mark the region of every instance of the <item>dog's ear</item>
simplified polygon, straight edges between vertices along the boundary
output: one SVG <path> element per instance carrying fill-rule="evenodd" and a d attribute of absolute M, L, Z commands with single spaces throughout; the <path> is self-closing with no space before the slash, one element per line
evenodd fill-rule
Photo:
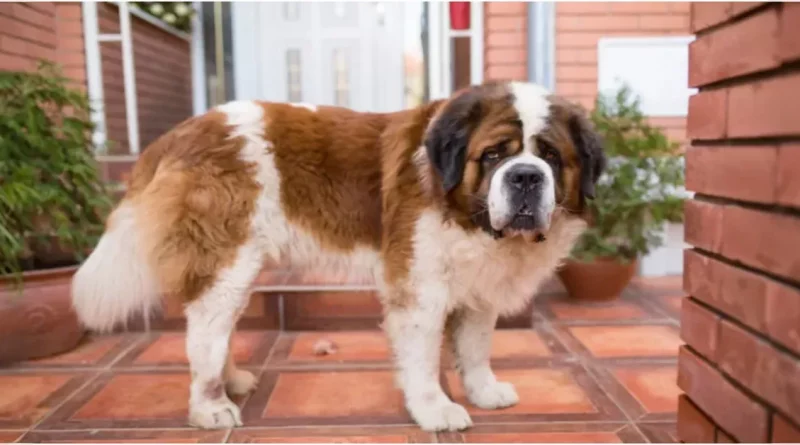
<path fill-rule="evenodd" d="M 428 157 L 436 172 L 440 176 L 445 193 L 449 193 L 461 183 L 465 167 L 466 156 L 471 135 L 477 125 L 482 114 L 480 97 L 476 92 L 468 91 L 461 94 L 446 104 L 444 109 L 427 132 L 424 143 Z"/>
<path fill-rule="evenodd" d="M 606 167 L 606 157 L 602 138 L 588 118 L 583 110 L 576 107 L 570 115 L 568 124 L 569 132 L 579 156 L 581 173 L 580 180 L 581 204 L 587 198 L 591 199 L 595 198 L 595 186 Z"/>

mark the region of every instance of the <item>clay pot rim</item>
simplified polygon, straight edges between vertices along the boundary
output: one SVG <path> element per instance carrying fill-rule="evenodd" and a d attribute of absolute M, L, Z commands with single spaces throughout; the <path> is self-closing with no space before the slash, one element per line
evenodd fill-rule
<path fill-rule="evenodd" d="M 581 264 L 604 263 L 614 263 L 624 265 L 628 265 L 639 261 L 639 257 L 632 259 L 628 260 L 627 262 L 623 262 L 623 258 L 611 256 L 597 256 L 590 260 L 583 260 L 571 258 L 567 258 L 564 262 L 564 264 L 570 263 L 575 264 Z"/>
<path fill-rule="evenodd" d="M 24 286 L 33 286 L 51 283 L 54 280 L 71 278 L 76 272 L 80 265 L 76 265 L 45 269 L 32 270 L 22 272 L 21 276 Z M 5 275 L 0 275 L 0 293 L 14 286 L 15 277 L 7 274 Z"/>

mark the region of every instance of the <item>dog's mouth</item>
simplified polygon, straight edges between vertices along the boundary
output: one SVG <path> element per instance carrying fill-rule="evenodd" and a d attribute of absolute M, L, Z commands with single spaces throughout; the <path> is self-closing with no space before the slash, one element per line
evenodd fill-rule
<path fill-rule="evenodd" d="M 542 215 L 541 212 L 536 212 L 532 207 L 524 202 L 517 211 L 508 225 L 503 231 L 510 236 L 522 236 L 526 241 L 539 243 L 546 240 L 546 232 L 549 226 L 549 216 Z"/>

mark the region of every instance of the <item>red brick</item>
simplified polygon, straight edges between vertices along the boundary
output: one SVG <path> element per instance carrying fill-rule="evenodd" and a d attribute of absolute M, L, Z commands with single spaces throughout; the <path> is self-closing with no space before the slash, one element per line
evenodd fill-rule
<path fill-rule="evenodd" d="M 734 206 L 726 206 L 723 213 L 722 247 L 721 252 L 725 257 L 742 262 L 756 268 L 789 278 L 796 278 L 800 276 L 800 218 L 780 214 L 776 214 Z"/>
<path fill-rule="evenodd" d="M 80 3 L 60 3 L 56 5 L 56 15 L 60 21 L 69 20 L 82 20 L 82 9 Z"/>
<path fill-rule="evenodd" d="M 680 326 L 681 338 L 696 351 L 711 361 L 715 361 L 715 353 L 717 345 L 718 330 L 720 319 L 717 315 L 701 306 L 692 299 L 688 298 L 684 298 L 681 307 L 681 322 Z"/>
<path fill-rule="evenodd" d="M 603 31 L 634 30 L 639 29 L 639 17 L 635 15 L 628 16 L 612 15 L 599 15 L 595 16 L 579 15 L 562 15 L 557 17 L 556 26 L 556 30 L 573 31 Z"/>
<path fill-rule="evenodd" d="M 780 59 L 778 53 L 778 9 L 770 8 L 734 24 L 730 24 L 699 37 L 689 45 L 689 86 L 697 87 L 717 81 L 755 72 L 774 68 L 780 65 Z"/>
<path fill-rule="evenodd" d="M 487 16 L 492 15 L 518 15 L 527 14 L 527 2 L 487 2 L 485 13 Z"/>
<path fill-rule="evenodd" d="M 730 147 L 691 147 L 686 152 L 686 188 L 705 195 L 712 195 L 765 203 L 775 203 L 775 194 L 778 148 L 773 146 L 734 146 Z"/>
<path fill-rule="evenodd" d="M 731 6 L 730 13 L 731 17 L 736 17 L 741 15 L 755 8 L 764 4 L 766 2 L 740 2 L 731 2 Z"/>
<path fill-rule="evenodd" d="M 55 23 L 53 15 L 51 14 L 44 13 L 32 7 L 30 3 L 24 2 L 12 2 L 12 15 L 29 26 L 46 30 L 53 29 Z"/>
<path fill-rule="evenodd" d="M 639 16 L 639 29 L 647 31 L 679 31 L 687 33 L 689 32 L 689 17 L 684 15 L 669 14 L 667 15 L 643 15 Z"/>
<path fill-rule="evenodd" d="M 773 414 L 773 424 L 771 440 L 772 443 L 800 443 L 800 427 L 793 425 L 784 417 L 778 414 Z"/>
<path fill-rule="evenodd" d="M 29 58 L 40 60 L 51 60 L 55 57 L 55 52 L 53 48 L 39 44 L 26 41 L 9 36 L 0 36 L 0 53 L 9 54 L 14 54 Z"/>
<path fill-rule="evenodd" d="M 670 2 L 647 2 L 642 1 L 638 2 L 609 2 L 611 12 L 617 14 L 665 14 L 670 12 Z M 683 4 L 687 3 L 681 2 Z"/>
<path fill-rule="evenodd" d="M 789 206 L 800 207 L 800 144 L 786 144 L 779 147 L 777 161 L 777 174 L 776 197 L 778 203 Z"/>
<path fill-rule="evenodd" d="M 736 443 L 736 441 L 721 429 L 717 428 L 715 434 L 715 443 Z"/>
<path fill-rule="evenodd" d="M 759 81 L 733 87 L 730 89 L 728 103 L 727 133 L 729 137 L 759 137 L 800 135 L 800 108 L 800 72 L 793 72 Z"/>
<path fill-rule="evenodd" d="M 766 291 L 765 316 L 766 332 L 773 339 L 800 355 L 800 309 L 800 290 L 779 283 L 772 280 L 763 279 L 767 282 Z"/>
<path fill-rule="evenodd" d="M 721 206 L 695 200 L 688 200 L 684 206 L 684 217 L 685 221 L 684 226 L 685 236 L 685 242 L 709 251 L 716 252 L 720 250 L 722 244 L 723 210 Z"/>
<path fill-rule="evenodd" d="M 33 26 L 14 18 L 4 16 L 0 16 L 0 27 L 5 35 L 9 35 L 31 41 L 49 47 L 55 47 L 56 43 L 56 37 L 52 30 L 47 30 Z"/>
<path fill-rule="evenodd" d="M 55 11 L 55 3 L 51 2 L 32 2 L 28 4 L 30 7 L 48 15 L 54 15 Z"/>
<path fill-rule="evenodd" d="M 493 32 L 487 33 L 486 42 L 486 48 L 501 47 L 525 47 L 526 43 L 526 34 L 519 32 Z"/>
<path fill-rule="evenodd" d="M 786 62 L 800 59 L 800 3 L 794 2 L 784 2 L 781 16 L 779 52 L 781 59 Z"/>
<path fill-rule="evenodd" d="M 709 27 L 723 22 L 728 19 L 731 9 L 731 2 L 692 2 L 691 7 L 691 31 L 695 32 L 703 30 Z"/>
<path fill-rule="evenodd" d="M 767 327 L 767 321 L 766 311 L 769 281 L 758 275 L 713 259 L 694 251 L 686 251 L 684 255 L 685 269 L 684 282 L 685 291 L 695 298 L 720 311 L 757 330 L 766 331 Z"/>
<path fill-rule="evenodd" d="M 8 54 L 4 54 L 0 53 L 0 71 L 31 71 L 36 68 L 36 64 L 35 60 L 19 56 Z"/>
<path fill-rule="evenodd" d="M 564 64 L 560 66 L 556 66 L 556 78 L 557 82 L 566 81 L 588 81 L 596 83 L 598 74 L 596 65 L 568 65 Z"/>
<path fill-rule="evenodd" d="M 715 426 L 711 420 L 701 411 L 697 408 L 685 394 L 681 394 L 678 399 L 677 424 L 677 432 L 678 440 L 687 443 L 714 443 L 714 438 Z"/>
<path fill-rule="evenodd" d="M 523 48 L 491 48 L 486 51 L 486 63 L 491 64 L 524 64 L 527 60 L 527 51 Z"/>
<path fill-rule="evenodd" d="M 800 360 L 778 351 L 768 343 L 730 322 L 724 320 L 720 326 L 720 333 L 717 357 L 720 369 L 775 407 L 791 416 L 795 422 L 800 422 Z"/>
<path fill-rule="evenodd" d="M 573 82 L 565 81 L 556 83 L 556 91 L 560 94 L 569 96 L 592 95 L 597 93 L 597 88 L 596 83 L 581 81 Z"/>
<path fill-rule="evenodd" d="M 491 32 L 495 31 L 499 31 L 503 32 L 507 31 L 516 32 L 523 32 L 526 30 L 527 22 L 527 16 L 491 16 L 486 19 L 486 29 Z"/>
<path fill-rule="evenodd" d="M 527 70 L 525 65 L 496 65 L 488 67 L 486 74 L 487 80 L 524 80 L 527 75 Z"/>
<path fill-rule="evenodd" d="M 556 5 L 556 15 L 565 14 L 591 14 L 604 13 L 608 12 L 611 2 L 558 2 Z"/>
<path fill-rule="evenodd" d="M 733 386 L 715 369 L 684 346 L 680 348 L 678 370 L 678 385 L 698 407 L 710 417 L 714 422 L 729 432 L 740 441 L 753 443 L 764 442 L 767 438 L 768 415 L 766 409 Z"/>
<path fill-rule="evenodd" d="M 690 139 L 724 139 L 727 133 L 725 115 L 726 117 L 728 106 L 728 91 L 724 89 L 697 93 L 689 98 L 687 125 L 687 137 Z"/>
<path fill-rule="evenodd" d="M 556 34 L 556 46 L 557 50 L 564 48 L 596 48 L 600 38 L 607 35 L 606 33 L 596 32 L 560 32 Z"/>

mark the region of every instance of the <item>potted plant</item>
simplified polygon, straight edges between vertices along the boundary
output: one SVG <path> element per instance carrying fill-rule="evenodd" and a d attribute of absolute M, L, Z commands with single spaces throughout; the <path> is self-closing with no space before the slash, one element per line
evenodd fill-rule
<path fill-rule="evenodd" d="M 89 105 L 85 94 L 71 86 L 55 65 L 42 62 L 36 72 L 0 72 L 0 207 L 0 339 L 0 362 L 24 360 L 62 352 L 75 346 L 83 334 L 71 309 L 69 281 L 83 255 L 93 246 L 102 232 L 104 217 L 110 208 L 111 202 L 96 168 L 91 139 L 93 127 L 89 117 Z"/>
<path fill-rule="evenodd" d="M 599 95 L 591 118 L 599 133 L 603 136 L 609 163 L 596 188 L 596 199 L 587 202 L 590 213 L 590 226 L 576 244 L 571 256 L 559 270 L 558 274 L 570 296 L 576 299 L 607 300 L 617 298 L 637 272 L 639 259 L 663 243 L 663 231 L 667 222 L 681 222 L 683 217 L 683 197 L 684 173 L 683 158 L 676 143 L 669 141 L 661 130 L 649 124 L 640 109 L 640 102 L 625 85 L 612 95 Z"/>

